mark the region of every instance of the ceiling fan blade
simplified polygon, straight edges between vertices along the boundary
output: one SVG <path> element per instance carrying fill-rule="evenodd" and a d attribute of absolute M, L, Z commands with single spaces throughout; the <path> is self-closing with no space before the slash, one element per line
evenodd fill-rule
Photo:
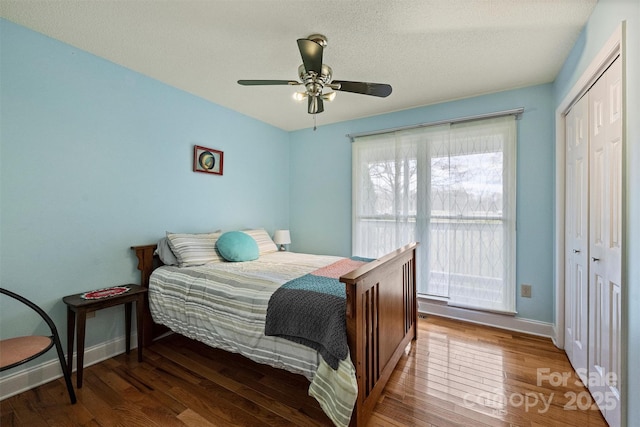
<path fill-rule="evenodd" d="M 238 80 L 238 84 L 247 86 L 260 85 L 298 85 L 302 83 L 296 81 L 282 80 Z"/>
<path fill-rule="evenodd" d="M 313 114 L 322 113 L 324 110 L 323 101 L 321 97 L 317 96 L 308 96 L 308 112 L 309 114 Z"/>
<path fill-rule="evenodd" d="M 297 42 L 306 72 L 313 72 L 320 74 L 322 66 L 323 54 L 323 46 L 311 40 L 305 39 L 298 39 Z"/>
<path fill-rule="evenodd" d="M 391 94 L 392 90 L 391 86 L 387 84 L 371 83 L 365 82 L 343 81 L 339 81 L 335 80 L 330 83 L 333 84 L 339 84 L 341 89 L 335 89 L 337 90 L 355 93 L 368 95 L 380 97 L 386 97 Z"/>

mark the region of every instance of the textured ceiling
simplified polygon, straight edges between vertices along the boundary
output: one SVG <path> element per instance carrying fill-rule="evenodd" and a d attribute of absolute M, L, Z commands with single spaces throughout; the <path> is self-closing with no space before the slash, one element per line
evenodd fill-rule
<path fill-rule="evenodd" d="M 456 99 L 554 81 L 597 0 L 358 0 L 325 1 L 319 0 L 130 0 L 41 0 L 1 0 L 0 15 L 9 20 L 216 103 L 286 130 L 313 127 L 313 117 L 307 113 L 306 102 L 296 103 L 291 97 L 297 86 L 242 87 L 235 82 L 239 79 L 297 79 L 297 68 L 301 60 L 295 40 L 316 33 L 326 34 L 329 43 L 324 52 L 324 62 L 332 67 L 334 79 L 389 83 L 394 91 L 387 99 L 340 92 L 333 103 L 325 103 L 325 112 L 317 115 L 318 125 L 332 123 Z"/>

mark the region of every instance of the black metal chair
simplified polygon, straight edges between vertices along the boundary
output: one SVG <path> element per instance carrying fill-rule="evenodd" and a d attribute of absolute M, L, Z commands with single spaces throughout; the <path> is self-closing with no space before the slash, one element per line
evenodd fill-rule
<path fill-rule="evenodd" d="M 4 339 L 0 341 L 0 372 L 7 370 L 25 363 L 34 359 L 44 354 L 55 345 L 72 405 L 76 403 L 76 397 L 71 380 L 71 374 L 68 369 L 58 333 L 55 325 L 51 318 L 39 307 L 32 302 L 21 296 L 3 288 L 0 288 L 0 293 L 8 296 L 26 305 L 39 314 L 49 327 L 51 332 L 51 336 L 26 336 Z"/>

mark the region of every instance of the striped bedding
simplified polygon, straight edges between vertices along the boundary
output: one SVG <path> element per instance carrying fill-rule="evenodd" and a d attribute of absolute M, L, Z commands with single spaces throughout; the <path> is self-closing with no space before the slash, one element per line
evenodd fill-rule
<path fill-rule="evenodd" d="M 262 255 L 258 260 L 238 263 L 225 262 L 185 268 L 167 266 L 156 269 L 151 276 L 149 290 L 149 303 L 154 322 L 165 325 L 175 332 L 217 348 L 241 354 L 255 361 L 305 376 L 310 382 L 309 394 L 318 400 L 323 410 L 338 427 L 348 425 L 357 395 L 357 385 L 354 368 L 349 356 L 342 361 L 337 370 L 333 370 L 315 350 L 288 340 L 264 334 L 266 313 L 270 297 L 282 284 L 343 259 L 339 257 L 302 254 L 287 252 L 275 252 Z"/>

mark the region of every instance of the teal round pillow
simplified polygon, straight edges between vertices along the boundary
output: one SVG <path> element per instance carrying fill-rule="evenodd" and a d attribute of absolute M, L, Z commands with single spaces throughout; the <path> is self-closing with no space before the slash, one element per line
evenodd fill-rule
<path fill-rule="evenodd" d="M 259 255 L 259 251 L 257 243 L 250 235 L 240 231 L 232 231 L 224 233 L 220 236 L 216 243 L 218 251 L 225 260 L 233 262 L 240 262 L 258 259 Z"/>

